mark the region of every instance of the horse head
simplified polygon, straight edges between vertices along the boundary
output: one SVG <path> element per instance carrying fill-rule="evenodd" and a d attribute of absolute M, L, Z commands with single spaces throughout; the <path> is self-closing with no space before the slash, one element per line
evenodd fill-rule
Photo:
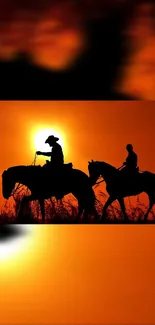
<path fill-rule="evenodd" d="M 5 169 L 2 175 L 2 193 L 4 198 L 7 199 L 11 196 L 12 191 L 15 185 L 15 182 L 12 176 L 10 169 L 6 170 Z"/>
<path fill-rule="evenodd" d="M 88 163 L 88 165 L 89 175 L 91 180 L 92 186 L 95 185 L 96 182 L 99 177 L 102 176 L 106 182 L 110 180 L 111 180 L 111 176 L 115 176 L 118 171 L 116 168 L 109 164 L 103 161 L 93 161 L 92 159 L 92 161 Z"/>
<path fill-rule="evenodd" d="M 92 159 L 90 163 L 90 160 L 88 163 L 88 167 L 89 175 L 91 182 L 92 186 L 94 186 L 95 185 L 97 180 L 100 176 L 100 172 L 98 168 L 98 163 L 93 160 Z"/>

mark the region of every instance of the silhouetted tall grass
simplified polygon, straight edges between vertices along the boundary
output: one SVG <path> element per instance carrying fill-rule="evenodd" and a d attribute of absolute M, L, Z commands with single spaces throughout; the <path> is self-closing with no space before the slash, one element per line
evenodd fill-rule
<path fill-rule="evenodd" d="M 95 219 L 93 215 L 88 216 L 88 220 L 86 221 L 81 216 L 81 220 L 77 219 L 78 209 L 76 201 L 72 196 L 63 199 L 58 202 L 54 199 L 45 201 L 45 223 L 49 224 L 58 223 L 74 223 L 72 224 L 81 223 L 99 223 L 100 221 Z M 23 195 L 19 194 L 14 202 L 13 206 L 10 205 L 8 200 L 2 208 L 0 214 L 0 223 L 42 223 L 42 221 L 39 203 L 37 202 L 32 202 L 26 205 L 22 215 L 20 219 L 17 218 L 18 213 Z M 147 207 L 143 204 L 138 201 L 136 206 L 130 205 L 126 208 L 129 220 L 129 222 L 134 223 L 138 222 L 139 223 L 143 222 Z M 113 202 L 113 205 L 108 208 L 108 215 L 106 219 L 101 223 L 123 223 L 123 215 L 120 208 L 119 204 Z M 96 209 L 100 217 L 102 215 L 102 211 L 107 197 L 104 193 L 100 192 L 100 196 L 99 201 L 96 205 Z M 155 214 L 152 210 L 149 215 L 149 219 L 148 222 L 155 223 Z"/>

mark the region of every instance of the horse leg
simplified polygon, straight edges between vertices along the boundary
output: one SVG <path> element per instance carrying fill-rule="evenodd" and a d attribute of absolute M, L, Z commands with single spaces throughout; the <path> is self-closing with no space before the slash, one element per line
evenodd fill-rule
<path fill-rule="evenodd" d="M 82 197 L 79 201 L 79 210 L 78 217 L 79 219 L 83 211 L 83 219 L 85 222 L 89 222 L 89 217 L 92 216 L 96 219 L 94 220 L 99 220 L 99 216 L 95 208 L 94 204 L 95 204 L 94 199 L 93 201 L 88 197 L 84 197 L 86 196 Z"/>
<path fill-rule="evenodd" d="M 60 199 L 58 199 L 58 203 L 62 209 L 63 207 L 63 203 L 62 198 Z"/>
<path fill-rule="evenodd" d="M 119 203 L 122 211 L 124 215 L 124 220 L 127 221 L 128 221 L 128 216 L 127 216 L 124 202 L 124 198 L 123 197 L 119 197 L 118 200 Z"/>
<path fill-rule="evenodd" d="M 108 217 L 107 213 L 107 210 L 108 206 L 114 202 L 116 198 L 115 198 L 112 196 L 110 196 L 104 206 L 101 219 L 101 220 L 106 219 L 107 215 Z"/>
<path fill-rule="evenodd" d="M 89 221 L 90 209 L 87 205 L 83 207 L 85 208 L 83 210 L 84 214 L 83 212 L 83 218 L 84 222 L 88 223 Z"/>
<path fill-rule="evenodd" d="M 96 222 L 100 222 L 100 217 L 97 211 L 96 210 L 96 209 L 93 205 L 91 211 L 92 212 L 92 216 L 94 216 L 94 221 Z"/>
<path fill-rule="evenodd" d="M 81 218 L 82 213 L 84 213 L 83 216 L 83 220 L 86 222 L 90 221 L 89 220 L 89 215 L 93 215 L 98 218 L 100 218 L 99 217 L 96 210 L 94 204 L 95 206 L 95 197 L 92 189 L 87 189 L 91 192 L 90 193 L 86 190 L 81 193 L 82 192 L 72 191 L 72 193 L 76 198 L 78 201 L 78 211 L 77 220 L 81 221 L 80 216 Z"/>
<path fill-rule="evenodd" d="M 83 212 L 84 208 L 83 204 L 81 200 L 78 200 L 78 211 L 77 220 L 81 221 L 79 220 L 81 220 L 81 216 Z"/>
<path fill-rule="evenodd" d="M 51 197 L 50 200 L 52 206 L 52 209 L 54 209 L 54 205 L 55 206 L 53 201 Z"/>
<path fill-rule="evenodd" d="M 153 193 L 149 193 L 148 196 L 149 196 L 149 200 L 150 204 L 147 212 L 144 216 L 144 221 L 147 221 L 149 212 L 150 212 L 152 208 L 155 203 L 155 194 Z"/>
<path fill-rule="evenodd" d="M 89 216 L 92 217 L 93 217 L 94 221 L 95 222 L 99 222 L 100 220 L 100 216 L 99 216 L 93 203 L 89 203 L 91 202 L 89 200 L 87 203 L 83 205 L 84 207 L 84 220 L 88 222 L 89 220 Z"/>
<path fill-rule="evenodd" d="M 39 199 L 40 207 L 41 209 L 42 221 L 45 222 L 45 212 L 44 203 L 44 199 Z"/>
<path fill-rule="evenodd" d="M 22 197 L 24 198 L 22 199 L 19 211 L 17 215 L 17 219 L 21 220 L 23 216 L 23 210 L 26 204 L 29 203 L 29 202 L 34 200 L 34 197 L 31 195 L 29 196 Z"/>
<path fill-rule="evenodd" d="M 17 220 L 21 220 L 21 219 L 23 215 L 23 210 L 25 203 L 25 202 L 24 198 L 23 198 L 20 204 L 20 206 L 19 210 L 17 214 Z"/>

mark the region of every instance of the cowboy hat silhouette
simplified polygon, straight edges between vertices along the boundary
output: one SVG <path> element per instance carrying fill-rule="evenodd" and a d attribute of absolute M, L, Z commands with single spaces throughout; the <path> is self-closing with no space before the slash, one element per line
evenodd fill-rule
<path fill-rule="evenodd" d="M 45 143 L 49 143 L 48 144 L 56 142 L 60 139 L 54 136 L 55 135 L 51 135 L 46 139 Z"/>

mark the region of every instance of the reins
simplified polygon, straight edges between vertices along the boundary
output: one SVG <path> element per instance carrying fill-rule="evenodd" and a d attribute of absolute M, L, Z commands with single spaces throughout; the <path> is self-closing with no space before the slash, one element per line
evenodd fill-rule
<path fill-rule="evenodd" d="M 100 181 L 96 183 L 95 182 L 95 186 L 99 185 L 101 183 L 106 181 L 104 179 Z"/>
<path fill-rule="evenodd" d="M 37 154 L 35 153 L 34 159 L 32 163 L 32 166 L 35 166 L 36 162 Z"/>
<path fill-rule="evenodd" d="M 101 183 L 106 181 L 104 179 L 100 181 L 96 183 L 95 182 L 95 187 L 99 185 Z M 124 165 L 123 165 L 121 166 L 116 170 L 121 170 Z"/>

